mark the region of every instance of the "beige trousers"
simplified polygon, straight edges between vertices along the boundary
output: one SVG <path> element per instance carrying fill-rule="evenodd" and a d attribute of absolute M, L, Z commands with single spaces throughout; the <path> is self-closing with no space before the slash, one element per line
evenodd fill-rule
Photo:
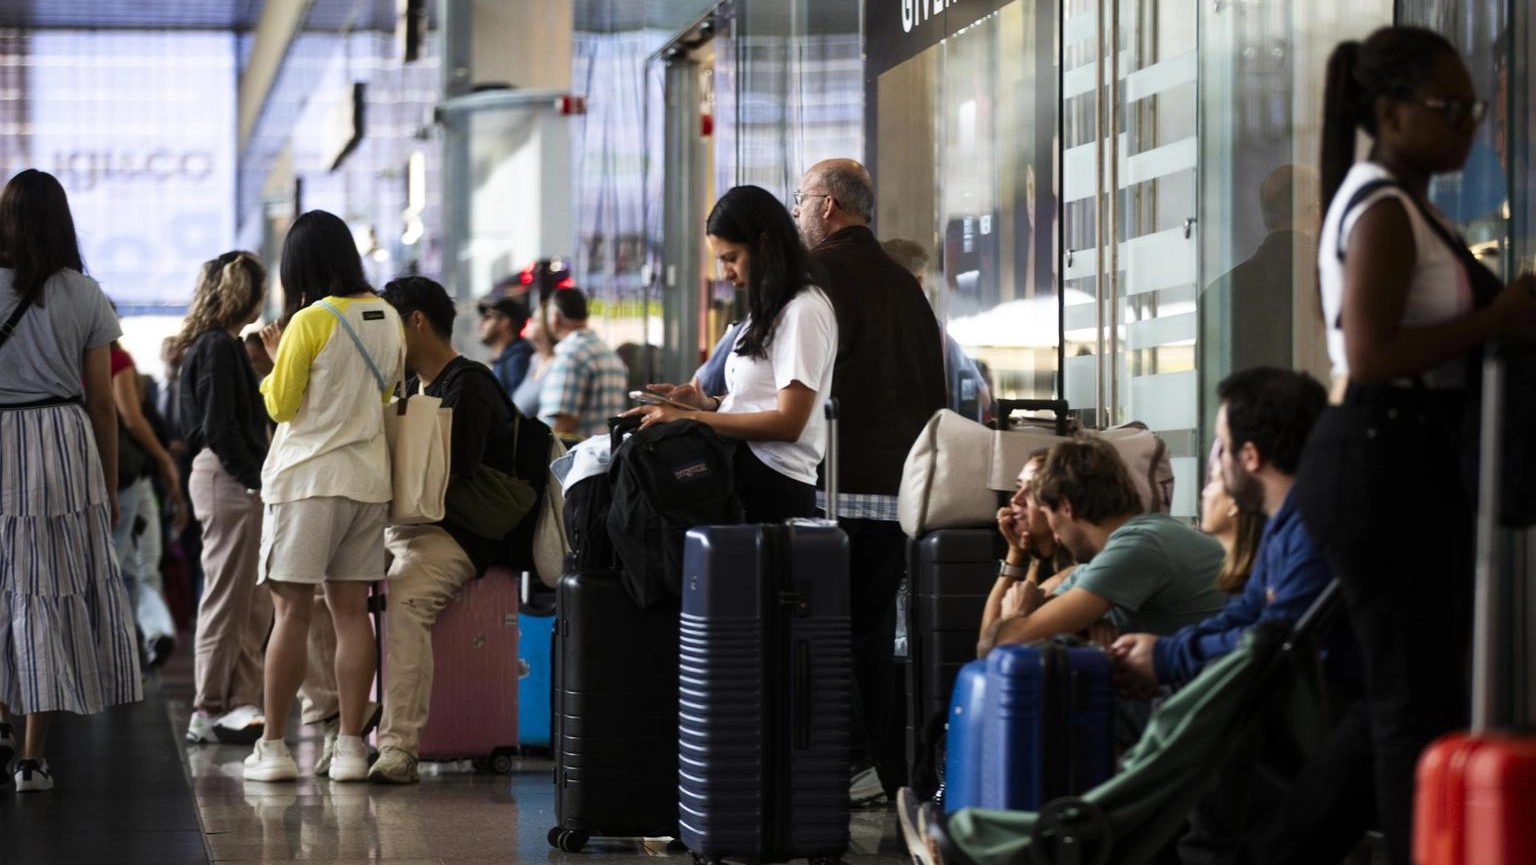
<path fill-rule="evenodd" d="M 475 576 L 475 568 L 466 554 L 445 530 L 435 526 L 400 526 L 386 529 L 386 546 L 392 558 L 389 568 L 388 599 L 385 610 L 385 701 L 378 746 L 394 746 L 414 755 L 419 755 L 419 736 L 428 719 L 434 667 L 431 630 L 446 603 Z"/>
<path fill-rule="evenodd" d="M 262 505 L 259 497 L 246 494 L 243 485 L 228 474 L 212 451 L 205 448 L 194 458 L 188 486 L 194 514 L 203 526 L 202 566 L 206 577 L 197 619 L 194 652 L 195 707 L 207 715 L 217 717 L 241 705 L 262 705 L 263 645 L 272 624 L 273 607 L 269 591 L 258 585 L 257 563 L 261 537 Z"/>

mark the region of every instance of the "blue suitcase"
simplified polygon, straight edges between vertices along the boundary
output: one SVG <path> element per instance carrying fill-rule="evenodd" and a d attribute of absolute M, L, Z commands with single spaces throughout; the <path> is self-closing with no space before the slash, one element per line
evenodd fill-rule
<path fill-rule="evenodd" d="M 944 807 L 950 812 L 963 805 L 951 798 L 949 791 L 975 790 L 976 799 L 962 804 L 993 809 L 1039 811 L 1049 800 L 1084 792 L 1112 777 L 1116 750 L 1113 737 L 1114 699 L 1109 656 L 1097 647 L 1082 646 L 1071 637 L 1059 637 L 1045 643 L 999 646 L 986 657 L 983 710 L 964 719 L 951 718 Z"/>
<path fill-rule="evenodd" d="M 551 747 L 551 720 L 552 668 L 551 655 L 555 617 L 519 612 L 519 651 L 527 669 L 519 682 L 518 707 L 519 744 L 524 748 L 547 750 Z"/>
<path fill-rule="evenodd" d="M 974 660 L 961 667 L 956 677 L 947 722 L 947 734 L 945 738 L 945 770 L 942 803 L 947 814 L 962 808 L 980 806 L 982 799 L 980 764 L 983 758 L 986 676 L 986 660 Z"/>
<path fill-rule="evenodd" d="M 849 845 L 849 778 L 851 658 L 847 537 L 835 524 L 796 524 L 699 527 L 688 531 L 685 548 L 679 666 L 679 839 L 704 862 L 728 858 L 775 863 L 795 858 L 836 861 Z"/>

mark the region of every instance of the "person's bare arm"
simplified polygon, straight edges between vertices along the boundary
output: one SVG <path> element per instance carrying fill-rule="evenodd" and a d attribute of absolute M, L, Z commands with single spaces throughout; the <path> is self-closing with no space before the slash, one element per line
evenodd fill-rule
<path fill-rule="evenodd" d="M 641 430 L 657 423 L 664 423 L 680 419 L 692 419 L 708 425 L 721 434 L 744 441 L 798 441 L 817 403 L 817 393 L 797 380 L 777 392 L 777 406 L 774 410 L 744 413 L 709 411 L 684 411 L 665 406 L 642 406 L 626 412 L 626 416 L 634 415 L 643 416 Z"/>
<path fill-rule="evenodd" d="M 1345 283 L 1341 319 L 1351 380 L 1361 383 L 1377 383 L 1417 375 L 1456 359 L 1491 337 L 1529 327 L 1536 322 L 1536 297 L 1532 296 L 1533 279 L 1528 275 L 1519 278 L 1488 307 L 1433 325 L 1405 326 L 1401 323 L 1416 258 L 1412 226 L 1403 202 L 1392 198 L 1367 209 L 1352 229 L 1345 267 Z"/>
<path fill-rule="evenodd" d="M 119 520 L 119 507 L 116 493 L 118 454 L 117 428 L 110 369 L 110 346 L 102 346 L 84 351 L 83 359 L 85 404 L 96 443 L 106 487 L 113 526 Z"/>
<path fill-rule="evenodd" d="M 1003 619 L 994 625 L 988 639 L 983 640 L 983 656 L 997 645 L 1035 642 L 1062 633 L 1076 633 L 1087 629 L 1106 614 L 1112 607 L 1109 601 L 1081 588 L 1073 588 L 1038 608 L 1030 615 Z"/>

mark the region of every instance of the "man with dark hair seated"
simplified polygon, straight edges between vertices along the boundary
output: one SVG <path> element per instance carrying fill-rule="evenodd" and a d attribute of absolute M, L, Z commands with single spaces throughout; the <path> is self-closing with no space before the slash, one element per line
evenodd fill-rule
<path fill-rule="evenodd" d="M 1051 596 L 1039 598 L 1024 615 L 1000 619 L 982 639 L 982 655 L 994 645 L 1033 642 L 1059 634 L 1085 631 L 1107 616 L 1118 632 L 1171 633 L 1219 611 L 1226 599 L 1214 586 L 1224 556 L 1220 543 L 1163 514 L 1143 514 L 1141 501 L 1123 461 L 1113 447 L 1095 438 L 1062 442 L 1052 447 L 1030 485 L 1033 497 L 1045 514 L 1056 540 L 1070 551 L 1079 564 Z"/>
<path fill-rule="evenodd" d="M 435 525 L 389 526 L 384 537 L 391 557 L 385 630 L 386 650 L 384 711 L 379 736 L 380 756 L 369 771 L 370 781 L 412 784 L 418 780 L 419 735 L 427 720 L 433 668 L 431 629 L 447 601 L 494 560 L 499 545 L 450 520 Z M 381 294 L 396 309 L 403 325 L 407 367 L 415 375 L 405 383 L 407 392 L 439 397 L 453 412 L 450 452 L 450 495 L 484 464 L 509 475 L 515 475 L 507 400 L 493 374 L 483 365 L 458 355 L 451 343 L 455 306 L 441 285 L 425 277 L 413 276 L 392 280 Z"/>

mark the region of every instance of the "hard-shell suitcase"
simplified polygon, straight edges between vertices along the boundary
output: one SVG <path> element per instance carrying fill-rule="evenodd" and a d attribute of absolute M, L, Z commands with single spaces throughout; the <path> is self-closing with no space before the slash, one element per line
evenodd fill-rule
<path fill-rule="evenodd" d="M 554 616 L 519 612 L 519 647 L 522 664 L 521 677 L 518 688 L 519 729 L 519 744 L 525 749 L 549 749 L 552 743 L 552 651 Z"/>
<path fill-rule="evenodd" d="M 984 725 L 986 689 L 986 661 L 977 659 L 965 664 L 960 670 L 955 680 L 952 698 L 947 717 L 947 735 L 945 739 L 945 781 L 942 802 L 945 812 L 951 813 L 962 808 L 979 806 L 982 801 L 980 762 L 983 758 Z"/>
<path fill-rule="evenodd" d="M 554 736 L 557 826 L 549 831 L 549 844 L 571 853 L 582 848 L 590 836 L 627 837 L 660 837 L 677 835 L 678 801 L 677 749 L 678 743 L 678 612 L 663 606 L 642 610 L 631 601 L 617 570 L 577 570 L 563 576 L 558 588 L 555 649 Z"/>
<path fill-rule="evenodd" d="M 796 521 L 786 524 L 701 527 L 689 531 L 685 542 L 679 683 L 679 838 L 700 860 L 713 863 L 725 858 L 773 863 L 798 858 L 835 863 L 849 844 L 849 764 L 852 670 L 849 607 L 848 539 L 831 521 Z M 828 517 L 836 519 L 836 403 L 829 403 Z"/>
<path fill-rule="evenodd" d="M 922 797 L 932 796 L 938 787 L 938 754 L 945 729 L 945 716 L 960 668 L 975 661 L 981 611 L 997 578 L 997 562 L 1005 551 L 996 528 L 941 529 L 909 542 L 908 553 L 907 651 L 907 761 L 912 768 L 911 787 Z"/>
<path fill-rule="evenodd" d="M 950 715 L 945 805 L 947 813 L 962 807 L 1035 811 L 1054 798 L 1082 793 L 1110 778 L 1114 769 L 1113 711 L 1114 699 L 1109 656 L 1100 649 L 1077 645 L 1075 639 L 1062 637 L 1038 644 L 998 646 L 985 658 L 980 711 L 974 711 L 977 668 L 970 666 L 957 684 L 956 705 L 964 711 Z"/>
<path fill-rule="evenodd" d="M 470 581 L 444 606 L 431 630 L 433 673 L 428 719 L 420 733 L 419 758 L 428 761 L 473 760 L 477 769 L 510 774 L 518 745 L 518 680 L 519 672 L 518 629 L 519 581 L 516 573 L 494 566 L 482 577 Z M 386 684 L 389 661 L 386 638 L 379 657 Z M 387 584 L 383 604 L 389 604 Z"/>
<path fill-rule="evenodd" d="M 1415 865 L 1513 865 L 1536 862 L 1536 737 L 1498 731 L 1517 727 L 1519 709 L 1509 691 L 1504 659 L 1519 650 L 1509 633 L 1508 612 L 1517 605 L 1514 580 L 1524 575 L 1509 567 L 1500 540 L 1499 513 L 1503 500 L 1504 368 L 1501 349 L 1493 346 L 1484 362 L 1477 523 L 1477 555 L 1471 732 L 1452 733 L 1431 744 L 1421 756 L 1416 775 L 1413 851 Z"/>

